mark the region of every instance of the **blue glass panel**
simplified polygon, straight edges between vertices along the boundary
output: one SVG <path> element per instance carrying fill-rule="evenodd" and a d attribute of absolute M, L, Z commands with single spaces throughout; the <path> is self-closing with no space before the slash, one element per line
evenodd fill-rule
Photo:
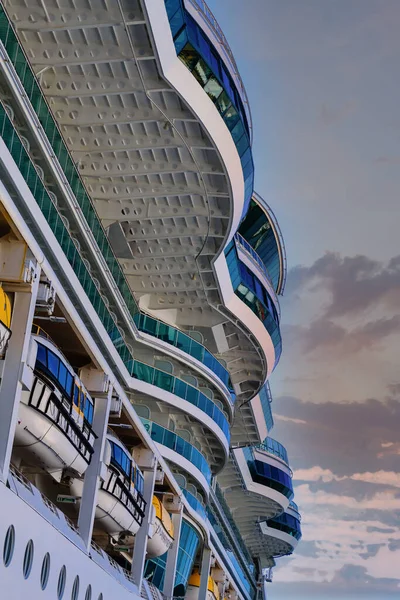
<path fill-rule="evenodd" d="M 47 367 L 47 349 L 43 345 L 38 343 L 37 354 L 37 361 L 38 361 L 45 367 Z"/>

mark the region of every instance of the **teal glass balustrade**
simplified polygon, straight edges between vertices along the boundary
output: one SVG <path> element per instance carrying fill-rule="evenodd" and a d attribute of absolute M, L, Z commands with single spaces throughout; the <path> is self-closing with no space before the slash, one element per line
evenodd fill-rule
<path fill-rule="evenodd" d="M 96 286 L 55 206 L 52 201 L 2 104 L 0 102 L 0 135 L 3 139 L 42 212 L 79 280 L 84 290 L 97 313 L 119 355 L 132 376 L 157 386 L 174 394 L 188 401 L 208 414 L 223 431 L 229 444 L 230 436 L 229 424 L 224 414 L 212 401 L 196 388 L 169 374 L 134 360 Z"/>
<path fill-rule="evenodd" d="M 256 445 L 255 448 L 265 451 L 276 456 L 282 460 L 289 466 L 289 462 L 288 455 L 286 449 L 282 444 L 271 438 L 267 437 L 262 444 Z"/>
<path fill-rule="evenodd" d="M 135 360 L 133 364 L 132 375 L 133 377 L 154 385 L 187 401 L 201 410 L 209 416 L 221 428 L 229 444 L 230 436 L 230 428 L 229 423 L 225 415 L 217 405 L 198 389 L 182 380 L 175 377 L 171 374 Z"/>
<path fill-rule="evenodd" d="M 145 418 L 141 418 L 141 420 L 153 441 L 161 444 L 167 447 L 181 455 L 194 465 L 203 475 L 210 486 L 211 483 L 211 470 L 206 459 L 199 450 L 181 437 L 169 430 Z"/>
<path fill-rule="evenodd" d="M 182 491 L 185 497 L 189 504 L 199 515 L 202 518 L 206 521 L 207 519 L 207 514 L 206 509 L 202 503 L 190 492 L 186 489 L 182 488 Z"/>
<path fill-rule="evenodd" d="M 135 315 L 134 320 L 137 327 L 141 332 L 146 333 L 174 346 L 186 353 L 195 358 L 214 372 L 217 376 L 231 392 L 231 400 L 234 401 L 234 393 L 232 387 L 228 370 L 216 359 L 208 349 L 185 333 L 174 327 L 143 313 L 139 313 Z"/>
<path fill-rule="evenodd" d="M 177 55 L 189 70 L 207 94 L 216 107 L 229 130 L 239 155 L 242 168 L 245 187 L 245 199 L 242 217 L 246 214 L 252 197 L 254 182 L 254 168 L 248 123 L 243 104 L 236 86 L 218 50 L 212 43 L 201 28 L 184 7 L 182 0 L 165 0 L 165 4 Z"/>
<path fill-rule="evenodd" d="M 259 395 L 262 407 L 266 425 L 269 433 L 271 431 L 274 425 L 274 422 L 271 408 L 272 398 L 270 390 L 269 384 L 267 381 L 259 391 Z"/>
<path fill-rule="evenodd" d="M 130 313 L 135 314 L 139 310 L 122 270 L 111 248 L 110 244 L 73 161 L 45 98 L 4 9 L 0 5 L 0 38 L 6 49 L 10 60 L 13 64 L 28 98 L 51 145 L 54 153 L 76 198 L 91 231 Z"/>
<path fill-rule="evenodd" d="M 207 513 L 209 521 L 212 527 L 211 536 L 215 535 L 217 537 L 224 548 L 233 566 L 234 571 L 231 575 L 238 577 L 242 585 L 251 598 L 254 598 L 255 592 L 254 582 L 249 579 L 243 568 L 243 567 L 238 559 L 237 554 L 233 546 L 228 539 L 222 526 L 216 516 L 216 511 L 215 513 L 210 506 L 207 509 Z"/>
<path fill-rule="evenodd" d="M 189 577 L 192 571 L 193 566 L 200 540 L 200 535 L 193 526 L 183 519 L 182 524 L 180 538 L 174 586 L 174 597 L 184 597 Z M 154 584 L 158 589 L 163 590 L 166 565 L 167 553 L 163 555 L 146 561 L 145 568 L 144 577 Z"/>
<path fill-rule="evenodd" d="M 280 330 L 278 313 L 272 300 L 262 283 L 254 274 L 243 262 L 239 260 L 234 240 L 232 240 L 229 244 L 225 251 L 226 258 L 233 288 L 237 296 L 242 299 L 257 316 L 261 320 L 269 334 L 273 343 L 275 351 L 275 362 L 274 369 L 278 363 L 282 349 L 282 340 Z"/>

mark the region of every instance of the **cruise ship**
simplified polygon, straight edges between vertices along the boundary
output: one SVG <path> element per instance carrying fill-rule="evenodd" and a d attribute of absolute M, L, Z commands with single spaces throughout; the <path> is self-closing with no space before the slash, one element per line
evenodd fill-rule
<path fill-rule="evenodd" d="M 292 554 L 301 536 L 300 513 L 293 499 L 292 473 L 285 447 L 270 436 L 273 423 L 269 380 L 281 356 L 280 304 L 287 274 L 283 237 L 271 207 L 254 189 L 253 128 L 248 98 L 230 47 L 212 12 L 203 0 L 0 0 L 0 553 L 1 597 L 10 600 L 165 600 L 266 600 L 276 558 Z"/>

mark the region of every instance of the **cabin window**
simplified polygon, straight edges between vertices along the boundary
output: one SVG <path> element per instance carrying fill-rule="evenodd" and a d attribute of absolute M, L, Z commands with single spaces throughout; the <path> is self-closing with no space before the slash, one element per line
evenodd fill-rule
<path fill-rule="evenodd" d="M 78 406 L 79 406 L 79 390 L 78 386 L 75 385 L 74 390 L 74 396 L 73 400 L 75 405 Z"/>
<path fill-rule="evenodd" d="M 116 465 L 118 465 L 126 475 L 128 477 L 130 477 L 131 467 L 131 461 L 127 454 L 123 451 L 121 447 L 112 442 L 111 441 L 112 451 L 112 456 Z"/>
<path fill-rule="evenodd" d="M 51 351 L 48 351 L 48 368 L 51 374 L 57 379 L 58 377 L 59 361 L 58 357 L 54 355 Z"/>
<path fill-rule="evenodd" d="M 66 382 L 67 374 L 67 370 L 64 364 L 60 362 L 59 367 L 59 373 L 58 378 L 59 382 L 64 389 L 66 389 Z"/>
<path fill-rule="evenodd" d="M 93 420 L 93 415 L 94 409 L 93 405 L 89 400 L 88 398 L 85 399 L 84 412 L 84 416 L 86 420 L 87 420 L 89 424 L 92 424 Z"/>
<path fill-rule="evenodd" d="M 41 363 L 44 367 L 47 367 L 47 353 L 46 349 L 43 345 L 39 344 L 37 346 L 37 361 Z"/>

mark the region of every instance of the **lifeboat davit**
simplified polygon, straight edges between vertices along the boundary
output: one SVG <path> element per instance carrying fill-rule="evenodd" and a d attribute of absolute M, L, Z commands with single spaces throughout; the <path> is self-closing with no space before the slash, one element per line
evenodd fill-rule
<path fill-rule="evenodd" d="M 59 481 L 65 469 L 80 476 L 86 471 L 92 455 L 95 436 L 91 426 L 93 417 L 93 402 L 71 367 L 52 341 L 41 336 L 32 335 L 29 352 L 34 370 L 33 384 L 30 391 L 22 391 L 15 436 L 14 450 L 17 459 L 21 459 L 28 465 L 45 470 Z"/>
<path fill-rule="evenodd" d="M 185 596 L 185 600 L 198 600 L 199 591 L 200 583 L 200 573 L 197 571 L 193 572 L 188 581 L 188 584 Z M 214 580 L 211 576 L 208 577 L 207 596 L 207 600 L 220 600 L 220 595 L 219 591 L 218 586 Z"/>
<path fill-rule="evenodd" d="M 149 533 L 153 532 L 147 543 L 147 559 L 154 558 L 162 555 L 169 550 L 174 540 L 174 529 L 171 517 L 167 510 L 158 497 L 154 495 L 152 501 L 152 506 L 151 525 L 149 529 Z M 130 548 L 134 545 L 134 538 L 127 532 L 122 532 L 119 537 L 118 544 Z"/>
<path fill-rule="evenodd" d="M 106 468 L 106 475 L 98 490 L 96 510 L 95 514 L 96 524 L 106 531 L 112 538 L 119 538 L 122 532 L 134 537 L 140 527 L 144 516 L 145 502 L 142 495 L 143 491 L 143 475 L 122 442 L 112 435 L 107 434 L 104 455 L 104 461 Z M 83 479 L 75 478 L 71 485 L 71 493 L 77 498 L 78 507 L 83 490 Z"/>

